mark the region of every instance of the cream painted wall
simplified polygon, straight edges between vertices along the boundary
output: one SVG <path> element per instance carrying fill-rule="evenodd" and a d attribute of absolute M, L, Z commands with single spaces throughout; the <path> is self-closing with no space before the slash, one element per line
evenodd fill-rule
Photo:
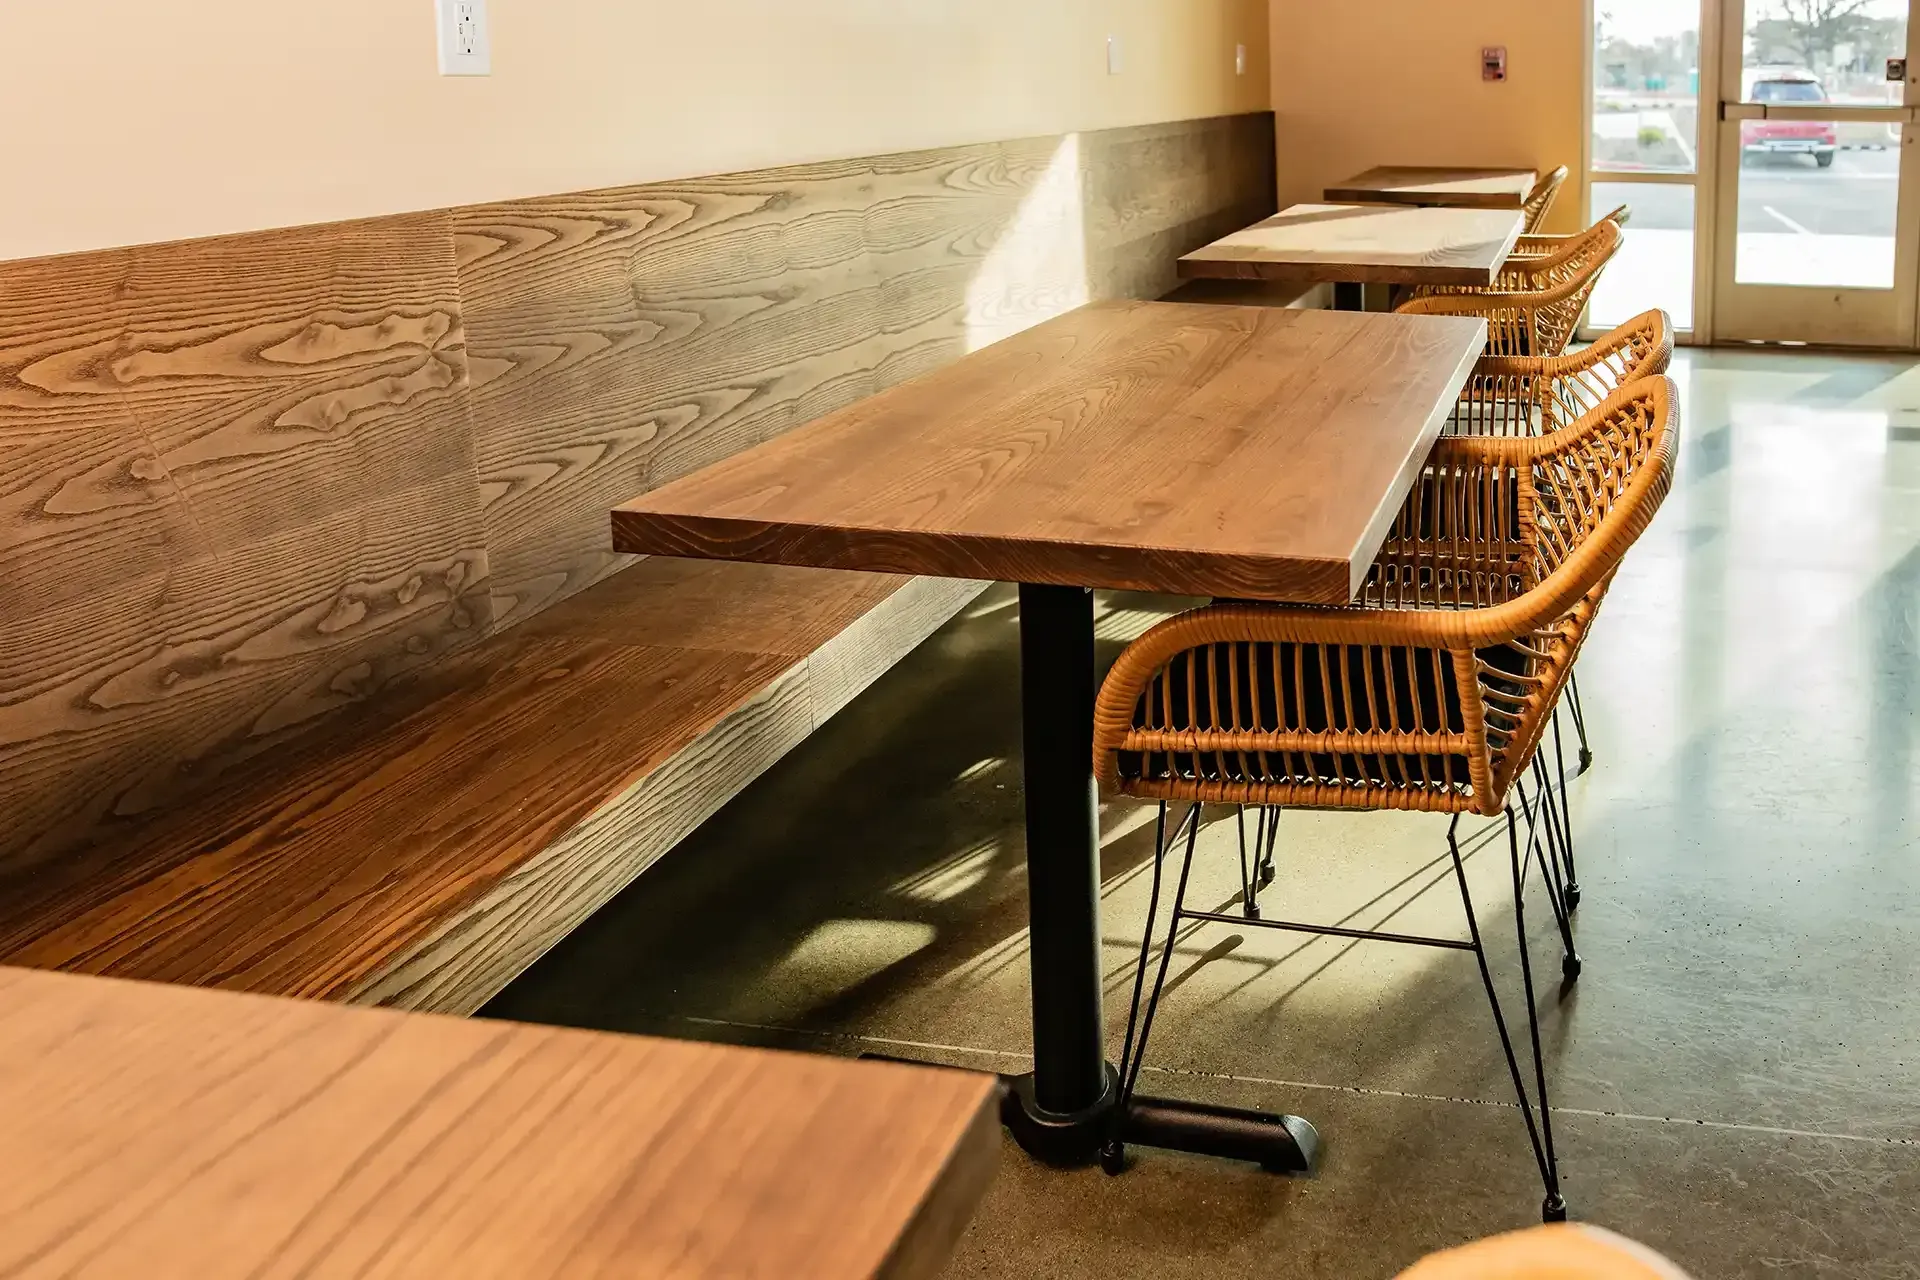
<path fill-rule="evenodd" d="M 24 0 L 0 5 L 0 118 L 11 122 L 0 183 L 0 260 L 960 143 L 1260 110 L 1268 106 L 1267 0 L 491 0 L 495 75 L 471 80 L 437 76 L 432 0 Z M 1107 34 L 1122 37 L 1123 73 L 1106 74 Z M 1234 75 L 1234 44 L 1249 45 L 1247 74 Z"/>
<path fill-rule="evenodd" d="M 1583 162 L 1586 6 L 1583 0 L 1271 0 L 1273 90 L 1282 205 L 1319 198 L 1325 187 L 1373 164 L 1532 165 L 1544 171 L 1564 162 L 1575 174 L 1556 207 L 1552 226 L 1569 231 L 1581 224 L 1577 189 Z M 1487 84 L 1480 77 L 1479 50 L 1494 44 L 1509 49 L 1509 80 Z"/>

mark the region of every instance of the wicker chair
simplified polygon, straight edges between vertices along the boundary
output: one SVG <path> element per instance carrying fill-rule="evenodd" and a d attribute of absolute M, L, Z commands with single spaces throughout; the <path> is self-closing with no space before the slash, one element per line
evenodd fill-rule
<path fill-rule="evenodd" d="M 1570 172 L 1566 165 L 1561 165 L 1539 179 L 1524 199 L 1522 208 L 1525 215 L 1525 232 L 1530 233 L 1537 232 L 1550 211 Z"/>
<path fill-rule="evenodd" d="M 1483 356 L 1475 367 L 1444 429 L 1452 435 L 1530 436 L 1551 433 L 1584 417 L 1619 387 L 1637 379 L 1665 373 L 1671 361 L 1675 342 L 1670 317 L 1655 309 L 1626 322 L 1578 352 L 1556 357 Z"/>
<path fill-rule="evenodd" d="M 1547 257 L 1558 251 L 1573 237 L 1557 234 L 1523 234 L 1518 239 L 1507 260 L 1540 258 Z M 1629 224 L 1631 217 L 1631 205 L 1623 204 L 1606 214 L 1603 221 L 1610 221 L 1623 230 Z"/>
<path fill-rule="evenodd" d="M 1602 270 L 1622 245 L 1620 228 L 1610 220 L 1603 220 L 1584 232 L 1570 238 L 1558 251 L 1544 258 L 1510 261 L 1491 287 L 1457 286 L 1423 287 L 1395 309 L 1401 313 L 1481 316 L 1489 322 L 1488 355 L 1551 357 L 1561 355 L 1572 337 Z"/>
<path fill-rule="evenodd" d="M 1506 436 L 1547 434 L 1572 423 L 1593 410 L 1619 387 L 1637 379 L 1666 373 L 1675 346 L 1671 321 L 1664 311 L 1653 310 L 1636 317 L 1574 354 L 1552 358 L 1486 356 L 1478 362 L 1445 428 L 1449 434 Z M 1570 676 L 1565 702 L 1578 738 L 1577 773 L 1592 767 L 1593 759 L 1577 675 Z M 1570 824 L 1559 814 L 1565 845 L 1559 850 L 1566 880 L 1565 910 L 1578 909 L 1581 895 L 1572 849 Z M 1557 711 L 1554 726 L 1554 746 L 1562 793 L 1567 779 Z"/>
<path fill-rule="evenodd" d="M 1122 1116 L 1131 1102 L 1181 925 L 1205 921 L 1474 951 L 1546 1192 L 1542 1214 L 1550 1221 L 1565 1217 L 1549 1111 L 1524 908 L 1527 877 L 1536 861 L 1549 882 L 1554 875 L 1525 793 L 1525 774 L 1544 781 L 1535 750 L 1596 610 L 1625 552 L 1655 514 L 1670 485 L 1676 425 L 1674 386 L 1662 376 L 1623 386 L 1584 420 L 1539 437 L 1442 437 L 1389 534 L 1354 607 L 1327 609 L 1234 603 L 1208 606 L 1162 622 L 1127 648 L 1107 676 L 1096 705 L 1094 766 L 1104 792 L 1161 802 L 1150 906 L 1121 1061 Z M 1466 917 L 1468 941 L 1240 917 L 1186 906 L 1202 802 L 1329 809 L 1412 810 L 1449 814 L 1448 843 Z M 1490 972 L 1458 845 L 1458 818 L 1468 813 L 1505 818 L 1539 1105 L 1531 1100 Z M 1184 838 L 1185 851 L 1157 973 L 1142 1013 L 1167 849 Z M 1102 1151 L 1103 1167 L 1118 1173 L 1125 1159 L 1117 1127 Z M 1191 805 L 1169 840 L 1166 805 Z M 1529 827 L 1523 853 L 1516 802 Z"/>

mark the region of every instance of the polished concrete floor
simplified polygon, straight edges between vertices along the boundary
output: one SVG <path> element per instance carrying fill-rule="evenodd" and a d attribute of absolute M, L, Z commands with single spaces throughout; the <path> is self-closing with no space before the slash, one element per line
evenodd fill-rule
<path fill-rule="evenodd" d="M 1576 924 L 1586 972 L 1573 993 L 1540 996 L 1566 1185 L 1575 1215 L 1634 1235 L 1709 1277 L 1920 1277 L 1920 376 L 1914 361 L 1724 352 L 1679 360 L 1686 417 L 1677 488 L 1614 586 L 1580 668 L 1599 761 L 1569 788 L 1586 897 Z M 1029 1043 L 1017 730 L 1017 620 L 1010 591 L 997 587 L 499 998 L 492 1015 L 848 1053 L 870 1050 L 1018 1071 Z M 1009 1143 L 999 1179 L 951 1266 L 954 1277 L 1390 1276 L 1428 1250 L 1536 1221 L 1540 1190 L 1473 962 L 1464 955 L 1210 926 L 1183 935 L 1144 1087 L 1154 1092 L 1295 1111 L 1315 1120 L 1327 1145 L 1316 1177 L 1285 1179 L 1229 1163 L 1147 1151 L 1124 1177 L 1038 1168 Z M 1459 928 L 1440 818 L 1296 813 L 1284 817 L 1277 894 L 1294 915 L 1403 930 Z M 1116 1053 L 1151 861 L 1150 811 L 1114 804 L 1103 813 L 1108 1018 Z M 1518 998 L 1505 851 L 1480 827 L 1468 867 L 1510 1001 Z M 1117 595 L 1102 601 L 1103 657 L 1180 602 Z M 1230 820 L 1204 834 L 1200 899 L 1232 900 L 1239 874 Z"/>

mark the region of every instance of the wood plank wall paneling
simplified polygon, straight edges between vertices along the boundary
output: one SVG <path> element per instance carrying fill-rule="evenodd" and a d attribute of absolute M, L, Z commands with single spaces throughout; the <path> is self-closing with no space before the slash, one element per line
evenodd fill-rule
<path fill-rule="evenodd" d="M 460 210 L 454 215 L 472 356 L 476 443 L 498 613 L 510 621 L 601 578 L 622 562 L 607 549 L 607 512 L 617 502 L 955 358 L 974 347 L 1095 298 L 1156 296 L 1173 288 L 1178 254 L 1258 218 L 1272 205 L 1271 117 L 1253 116 L 998 143 Z"/>
<path fill-rule="evenodd" d="M 446 215 L 430 215 L 121 251 L 0 268 L 0 628 L 0 805 L 8 816 L 0 860 L 34 862 L 152 809 L 225 766 L 488 629 L 491 608 L 467 413 L 464 337 Z"/>
<path fill-rule="evenodd" d="M 606 513 L 619 501 L 1087 300 L 1167 292 L 1178 254 L 1273 211 L 1273 117 L 1263 114 L 998 143 L 30 262 L 0 263 L 0 814 L 0 877 L 79 855 L 161 807 L 182 804 L 336 708 L 380 695 L 392 682 L 616 571 Z"/>

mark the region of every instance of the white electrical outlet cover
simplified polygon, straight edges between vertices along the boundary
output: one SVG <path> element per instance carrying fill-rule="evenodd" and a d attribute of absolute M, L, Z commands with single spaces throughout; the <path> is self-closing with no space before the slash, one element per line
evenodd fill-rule
<path fill-rule="evenodd" d="M 1237 75 L 1245 75 L 1247 68 L 1247 46 L 1243 44 L 1237 44 L 1235 50 L 1235 71 Z"/>
<path fill-rule="evenodd" d="M 1122 73 L 1122 50 L 1120 38 L 1116 35 L 1110 35 L 1107 39 L 1107 66 L 1109 75 L 1117 75 Z"/>
<path fill-rule="evenodd" d="M 491 41 L 486 0 L 435 0 L 440 74 L 444 76 L 486 76 L 491 74 Z"/>

